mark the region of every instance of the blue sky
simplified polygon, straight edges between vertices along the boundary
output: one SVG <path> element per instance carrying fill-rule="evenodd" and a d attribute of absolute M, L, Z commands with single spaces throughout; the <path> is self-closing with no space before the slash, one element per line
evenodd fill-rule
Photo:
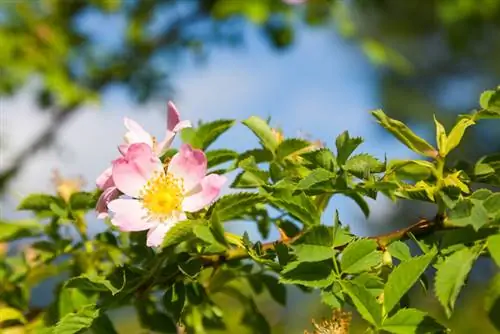
<path fill-rule="evenodd" d="M 201 65 L 188 56 L 168 65 L 175 68 L 172 79 L 176 92 L 174 100 L 184 119 L 199 120 L 213 120 L 219 118 L 231 118 L 242 120 L 251 115 L 266 117 L 271 116 L 275 126 L 283 128 L 286 136 L 297 136 L 300 131 L 333 147 L 336 135 L 348 129 L 352 136 L 363 136 L 367 141 L 360 148 L 383 159 L 385 152 L 389 157 L 410 158 L 411 153 L 393 139 L 383 133 L 368 112 L 381 106 L 377 94 L 377 71 L 366 59 L 359 48 L 347 42 L 331 31 L 304 29 L 298 30 L 297 41 L 288 52 L 274 52 L 261 35 L 247 28 L 245 46 L 240 49 L 216 48 L 211 50 L 207 62 Z M 116 157 L 116 145 L 123 139 L 123 116 L 134 118 L 153 134 L 161 135 L 164 130 L 166 96 L 142 106 L 136 106 L 122 89 L 117 87 L 107 90 L 100 105 L 85 107 L 60 133 L 56 147 L 38 154 L 21 173 L 11 187 L 4 211 L 7 218 L 24 215 L 11 211 L 20 198 L 34 191 L 51 191 L 50 177 L 52 169 L 57 168 L 66 176 L 81 175 L 87 180 L 87 188 L 91 189 L 96 176 Z M 2 101 L 2 106 L 7 142 L 4 158 L 6 162 L 46 124 L 47 117 L 38 110 L 28 87 L 12 99 Z M 351 200 L 339 197 L 334 199 L 324 218 L 326 222 L 331 222 L 334 209 L 338 209 L 344 223 L 349 224 L 354 232 L 362 234 L 366 220 Z M 251 133 L 239 124 L 219 139 L 215 146 L 243 150 L 259 145 Z M 121 25 L 119 17 L 108 21 L 110 35 L 102 34 L 99 41 L 104 44 L 112 39 L 112 33 L 119 33 Z M 373 215 L 379 218 L 389 212 L 388 200 L 372 205 Z M 99 27 L 100 18 L 90 17 L 89 22 L 82 23 L 83 27 Z M 247 230 L 248 224 L 238 225 Z"/>

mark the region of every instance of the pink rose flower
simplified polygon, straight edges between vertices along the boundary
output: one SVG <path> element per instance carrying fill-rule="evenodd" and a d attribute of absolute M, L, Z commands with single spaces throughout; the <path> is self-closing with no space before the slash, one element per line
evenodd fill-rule
<path fill-rule="evenodd" d="M 169 101 L 167 111 L 167 126 L 165 138 L 161 142 L 157 142 L 156 138 L 147 132 L 136 122 L 129 118 L 125 118 L 124 123 L 127 131 L 124 137 L 125 143 L 119 146 L 119 150 L 122 155 L 125 155 L 130 145 L 137 143 L 144 143 L 150 146 L 157 156 L 163 155 L 172 143 L 177 133 L 184 128 L 191 127 L 191 122 L 186 120 L 180 121 L 180 115 L 173 102 Z M 102 219 L 108 217 L 107 208 L 107 204 L 112 200 L 118 197 L 120 193 L 116 187 L 112 178 L 112 168 L 108 167 L 96 180 L 97 187 L 103 191 L 96 205 L 96 210 L 98 214 L 98 218 Z"/>
<path fill-rule="evenodd" d="M 215 174 L 206 175 L 207 169 L 207 160 L 205 154 L 200 150 L 194 149 L 188 144 L 182 145 L 179 152 L 173 156 L 165 169 L 158 157 L 150 146 L 145 143 L 136 143 L 129 146 L 124 156 L 115 160 L 112 167 L 112 178 L 117 189 L 126 196 L 110 201 L 107 207 L 111 213 L 111 223 L 122 231 L 139 231 L 148 230 L 147 239 L 147 246 L 152 247 L 160 246 L 168 230 L 178 222 L 186 219 L 186 212 L 196 212 L 213 202 L 219 194 L 222 187 L 226 181 L 226 177 Z"/>

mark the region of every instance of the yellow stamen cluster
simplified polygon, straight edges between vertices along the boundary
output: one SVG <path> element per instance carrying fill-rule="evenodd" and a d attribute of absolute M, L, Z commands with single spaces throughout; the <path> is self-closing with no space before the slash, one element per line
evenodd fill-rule
<path fill-rule="evenodd" d="M 153 176 L 147 183 L 141 193 L 141 196 L 144 208 L 148 209 L 148 218 L 151 220 L 165 220 L 171 217 L 174 212 L 180 210 L 183 198 L 183 186 L 181 182 L 170 174 L 162 172 Z"/>
<path fill-rule="evenodd" d="M 351 313 L 347 312 L 338 309 L 334 309 L 333 315 L 331 319 L 325 319 L 319 324 L 312 320 L 312 322 L 314 329 L 313 334 L 348 334 L 351 321 L 352 317 Z M 304 334 L 309 334 L 309 331 L 304 331 Z"/>

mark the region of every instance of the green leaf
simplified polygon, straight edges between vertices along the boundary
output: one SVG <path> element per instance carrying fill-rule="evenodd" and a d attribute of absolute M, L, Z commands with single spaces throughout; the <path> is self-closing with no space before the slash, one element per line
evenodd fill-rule
<path fill-rule="evenodd" d="M 438 333 L 445 332 L 446 328 L 422 311 L 415 309 L 401 309 L 391 317 L 385 320 L 380 328 L 381 329 L 388 332 L 397 334 L 418 333 Z"/>
<path fill-rule="evenodd" d="M 305 225 L 316 225 L 320 223 L 320 216 L 318 212 L 309 210 L 301 204 L 287 200 L 281 199 L 276 199 L 272 198 L 271 200 L 273 204 L 287 211 L 292 216 Z"/>
<path fill-rule="evenodd" d="M 382 262 L 382 253 L 377 250 L 377 244 L 375 240 L 367 239 L 359 239 L 349 244 L 342 253 L 340 262 L 343 273 L 351 273 L 349 274 L 364 272 Z"/>
<path fill-rule="evenodd" d="M 167 312 L 170 313 L 176 322 L 179 321 L 181 315 L 183 310 L 186 298 L 186 294 L 185 287 L 183 282 L 177 282 L 168 289 L 165 293 L 163 297 L 163 304 Z"/>
<path fill-rule="evenodd" d="M 269 177 L 269 175 L 267 172 L 258 170 L 259 171 L 244 171 L 237 175 L 235 179 L 231 185 L 231 188 L 243 189 L 252 188 L 256 188 L 262 186 L 266 184 Z"/>
<path fill-rule="evenodd" d="M 15 240 L 22 238 L 37 236 L 41 234 L 44 226 L 35 220 L 23 220 L 13 221 L 9 223 L 0 220 L 0 242 L 10 241 Z"/>
<path fill-rule="evenodd" d="M 232 150 L 224 149 L 216 149 L 218 150 L 213 150 L 206 152 L 207 162 L 207 167 L 210 168 L 221 164 L 230 161 L 234 160 L 238 157 L 238 153 Z"/>
<path fill-rule="evenodd" d="M 383 163 L 374 157 L 368 154 L 363 153 L 361 154 L 355 155 L 348 159 L 344 165 L 344 169 L 348 171 L 354 175 L 360 178 L 367 178 L 373 173 L 380 173 L 384 171 L 385 167 Z"/>
<path fill-rule="evenodd" d="M 92 291 L 84 291 L 77 288 L 68 288 L 63 286 L 59 293 L 57 301 L 59 319 L 66 315 L 77 311 L 86 306 L 95 304 L 99 298 L 98 294 Z"/>
<path fill-rule="evenodd" d="M 322 225 L 316 225 L 311 227 L 308 231 L 295 242 L 292 247 L 299 262 L 315 262 L 322 261 L 333 258 L 335 251 L 332 246 L 332 229 Z"/>
<path fill-rule="evenodd" d="M 476 124 L 473 120 L 465 118 L 461 118 L 456 124 L 449 134 L 445 150 L 444 151 L 445 156 L 460 144 L 461 141 L 466 129 L 470 126 Z"/>
<path fill-rule="evenodd" d="M 418 181 L 427 179 L 436 172 L 435 166 L 431 163 L 427 161 L 421 160 L 393 160 L 389 162 L 387 171 L 385 175 L 389 175 L 395 173 L 399 179 L 408 180 Z"/>
<path fill-rule="evenodd" d="M 497 316 L 500 314 L 500 272 L 493 277 L 488 285 L 488 288 L 485 295 L 484 307 L 493 326 L 500 332 L 500 317 Z"/>
<path fill-rule="evenodd" d="M 440 153 L 442 157 L 446 156 L 446 150 L 448 138 L 447 137 L 446 131 L 444 127 L 437 119 L 435 115 L 434 116 L 434 120 L 436 127 L 436 142 Z"/>
<path fill-rule="evenodd" d="M 279 143 L 271 128 L 264 120 L 256 116 L 252 116 L 242 122 L 242 123 L 250 129 L 259 139 L 262 146 L 272 152 L 275 152 L 276 148 L 277 148 Z"/>
<path fill-rule="evenodd" d="M 392 256 L 402 261 L 406 261 L 412 259 L 412 258 L 409 247 L 403 242 L 398 240 L 397 240 L 388 245 L 388 250 Z"/>
<path fill-rule="evenodd" d="M 219 241 L 215 236 L 213 230 L 208 225 L 200 224 L 193 229 L 193 231 L 196 237 L 210 245 L 205 251 L 209 253 L 215 253 L 220 252 L 226 250 L 227 246 Z"/>
<path fill-rule="evenodd" d="M 282 161 L 287 158 L 294 154 L 298 153 L 305 148 L 312 146 L 310 142 L 306 140 L 297 138 L 290 138 L 282 141 L 278 146 L 276 150 L 276 158 L 278 161 Z"/>
<path fill-rule="evenodd" d="M 162 248 L 164 248 L 176 245 L 183 241 L 189 240 L 189 237 L 193 235 L 193 228 L 201 224 L 203 224 L 204 220 L 184 220 L 186 221 L 181 221 L 177 223 L 169 229 L 165 236 L 162 244 Z"/>
<path fill-rule="evenodd" d="M 370 209 L 368 205 L 368 204 L 360 193 L 356 192 L 350 192 L 345 192 L 342 194 L 350 198 L 355 201 L 358 206 L 362 211 L 365 217 L 368 218 L 370 213 Z"/>
<path fill-rule="evenodd" d="M 87 192 L 79 192 L 71 194 L 70 201 L 69 201 L 71 209 L 74 210 L 89 210 L 95 208 L 96 204 L 96 200 L 93 193 Z"/>
<path fill-rule="evenodd" d="M 496 235 L 489 236 L 487 239 L 487 244 L 488 250 L 492 258 L 496 263 L 499 268 L 500 266 L 500 234 L 496 234 Z"/>
<path fill-rule="evenodd" d="M 419 257 L 415 257 L 399 264 L 390 274 L 384 289 L 384 304 L 387 312 L 390 312 L 399 302 L 425 271 L 435 257 L 435 252 L 430 253 Z"/>
<path fill-rule="evenodd" d="M 301 262 L 297 261 L 289 263 L 285 267 L 281 273 L 280 282 L 286 284 L 299 284 L 307 287 L 320 288 L 329 286 L 335 280 L 331 259 L 326 261 L 318 262 Z"/>
<path fill-rule="evenodd" d="M 225 195 L 219 198 L 213 205 L 213 212 L 216 212 L 220 222 L 223 222 L 241 218 L 246 213 L 251 209 L 258 203 L 264 203 L 265 201 L 264 197 L 256 193 L 244 192 L 237 193 Z"/>
<path fill-rule="evenodd" d="M 480 181 L 478 182 L 494 185 L 500 185 L 500 154 L 492 154 L 483 157 L 477 161 L 474 167 L 474 174 L 473 172 L 474 181 Z"/>
<path fill-rule="evenodd" d="M 73 334 L 90 327 L 95 319 L 99 316 L 99 311 L 95 305 L 87 305 L 76 312 L 65 315 L 54 327 L 52 333 L 57 334 Z"/>
<path fill-rule="evenodd" d="M 0 306 L 0 325 L 2 322 L 11 321 L 18 321 L 22 323 L 26 323 L 26 320 L 22 312 L 14 308 L 13 308 L 6 306 Z"/>
<path fill-rule="evenodd" d="M 363 143 L 363 139 L 361 137 L 357 137 L 351 138 L 348 132 L 349 131 L 345 131 L 336 138 L 337 158 L 337 162 L 339 165 L 343 165 L 354 151 L 357 147 Z"/>
<path fill-rule="evenodd" d="M 489 221 L 488 214 L 482 203 L 483 202 L 479 200 L 473 199 L 468 198 L 458 202 L 454 208 L 450 211 L 447 220 L 450 224 L 457 226 L 464 226 L 471 225 L 476 231 Z"/>
<path fill-rule="evenodd" d="M 121 291 L 125 285 L 126 281 L 125 276 L 125 271 L 123 271 L 123 282 L 121 283 L 121 287 L 117 287 L 110 281 L 104 277 L 91 274 L 86 274 L 76 277 L 69 279 L 65 284 L 65 288 L 77 288 L 85 291 L 104 292 L 109 291 L 113 295 L 115 295 Z"/>
<path fill-rule="evenodd" d="M 488 108 L 489 101 L 491 97 L 495 92 L 494 90 L 486 90 L 488 91 L 484 91 L 480 96 L 480 100 L 479 101 L 481 108 L 485 109 L 489 109 Z"/>
<path fill-rule="evenodd" d="M 389 118 L 382 110 L 376 110 L 371 113 L 377 118 L 379 124 L 380 124 L 401 142 L 409 148 L 415 152 L 429 157 L 435 158 L 437 155 L 436 149 L 426 141 L 418 136 L 403 123 L 397 120 Z"/>
<path fill-rule="evenodd" d="M 345 302 L 344 297 L 342 293 L 342 289 L 339 283 L 335 282 L 332 286 L 332 287 L 325 289 L 321 290 L 321 301 L 325 304 L 329 306 L 334 309 L 337 308 L 342 308 L 342 307 Z"/>
<path fill-rule="evenodd" d="M 333 173 L 327 170 L 322 168 L 318 168 L 311 171 L 304 179 L 300 180 L 296 187 L 297 187 L 297 190 L 305 190 L 309 189 L 315 185 L 326 181 L 331 180 L 337 176 Z"/>
<path fill-rule="evenodd" d="M 437 271 L 435 278 L 435 290 L 437 298 L 443 306 L 448 317 L 450 317 L 453 310 L 455 302 L 458 296 L 468 274 L 471 269 L 474 262 L 477 258 L 480 252 L 480 248 L 478 246 L 473 248 L 464 248 L 459 250 L 448 257 L 444 261 L 438 265 L 436 265 Z"/>
<path fill-rule="evenodd" d="M 483 206 L 484 208 L 487 212 L 489 216 L 493 218 L 494 217 L 500 213 L 500 193 L 495 193 L 490 196 L 483 202 Z"/>
<path fill-rule="evenodd" d="M 101 313 L 94 321 L 91 327 L 92 333 L 95 334 L 118 334 L 118 333 L 114 327 L 113 323 L 107 315 L 103 313 Z"/>
<path fill-rule="evenodd" d="M 181 272 L 185 275 L 192 279 L 193 279 L 198 276 L 202 269 L 203 264 L 201 259 L 199 258 L 192 258 L 186 262 L 182 262 L 178 263 L 178 267 Z"/>
<path fill-rule="evenodd" d="M 262 149 L 258 148 L 260 149 L 252 149 L 241 153 L 238 159 L 238 163 L 246 159 L 251 157 L 255 163 L 269 162 L 269 161 L 273 160 L 273 153 L 270 151 L 266 149 Z"/>
<path fill-rule="evenodd" d="M 370 323 L 377 326 L 381 323 L 382 319 L 382 307 L 377 301 L 374 296 L 370 293 L 368 289 L 359 286 L 348 281 L 342 281 L 341 284 L 343 289 L 348 295 L 352 301 L 357 310 L 362 317 Z"/>
<path fill-rule="evenodd" d="M 222 134 L 234 125 L 235 121 L 231 120 L 222 119 L 215 121 L 204 123 L 196 129 L 196 135 L 200 145 L 198 148 L 205 150 Z"/>
<path fill-rule="evenodd" d="M 284 306 L 286 305 L 286 293 L 287 291 L 285 285 L 279 283 L 278 279 L 279 278 L 264 274 L 259 276 L 260 279 L 268 291 L 271 297 L 278 303 Z"/>
<path fill-rule="evenodd" d="M 331 247 L 312 244 L 301 244 L 293 246 L 294 252 L 297 257 L 298 261 L 305 262 L 315 262 L 322 261 L 327 259 L 331 259 L 335 254 L 335 250 Z"/>
<path fill-rule="evenodd" d="M 322 148 L 301 154 L 301 157 L 308 161 L 315 167 L 319 167 L 333 172 L 336 166 L 336 160 L 334 155 L 332 151 L 327 148 Z"/>
<path fill-rule="evenodd" d="M 17 209 L 20 210 L 27 210 L 36 212 L 45 211 L 51 210 L 50 205 L 58 200 L 54 196 L 43 194 L 31 194 L 22 200 Z"/>
<path fill-rule="evenodd" d="M 497 90 L 492 90 L 486 91 L 481 94 L 480 100 L 480 104 L 482 108 L 492 112 L 490 113 L 498 116 L 496 117 L 500 117 L 500 88 L 495 89 Z M 484 115 L 479 115 L 482 116 Z"/>
<path fill-rule="evenodd" d="M 202 144 L 197 135 L 196 129 L 189 127 L 190 128 L 186 128 L 182 129 L 180 135 L 183 142 L 189 144 L 194 148 L 198 148 L 202 147 Z"/>

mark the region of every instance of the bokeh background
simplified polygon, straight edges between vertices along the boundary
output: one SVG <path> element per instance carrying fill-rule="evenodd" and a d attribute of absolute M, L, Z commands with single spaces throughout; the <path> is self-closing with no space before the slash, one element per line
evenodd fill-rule
<path fill-rule="evenodd" d="M 392 117 L 405 121 L 420 135 L 434 142 L 433 113 L 449 128 L 457 115 L 477 107 L 479 94 L 500 84 L 500 0 L 312 0 L 304 1 L 250 0 L 1 0 L 0 5 L 0 155 L 1 219 L 25 217 L 14 209 L 21 198 L 33 192 L 55 192 L 51 179 L 55 168 L 65 177 L 81 176 L 86 182 L 85 189 L 92 189 L 96 177 L 116 155 L 116 147 L 124 134 L 123 117 L 132 117 L 151 132 L 160 136 L 164 132 L 166 101 L 172 98 L 184 118 L 194 121 L 227 118 L 242 120 L 251 115 L 267 117 L 288 136 L 305 136 L 332 145 L 336 136 L 344 130 L 367 140 L 360 148 L 380 158 L 411 158 L 413 154 L 383 131 L 370 116 L 369 110 L 381 108 Z M 370 202 L 371 215 L 368 221 L 350 199 L 334 198 L 323 219 L 330 225 L 335 208 L 339 210 L 341 219 L 355 234 L 368 235 L 385 232 L 433 214 L 433 207 L 401 201 L 395 204 L 384 198 Z M 458 311 L 448 321 L 432 295 L 415 288 L 415 304 L 429 311 L 452 328 L 454 333 L 495 333 L 482 306 L 485 284 L 497 269 L 488 263 L 479 261 L 458 303 Z M 290 288 L 286 309 L 274 304 L 264 295 L 257 297 L 261 309 L 277 333 L 301 333 L 311 325 L 309 320 L 330 314 L 317 295 Z M 472 161 L 485 154 L 500 151 L 500 123 L 493 121 L 473 128 L 453 157 Z M 242 125 L 237 125 L 221 138 L 215 145 L 240 150 L 252 148 L 258 143 Z M 128 310 L 114 314 L 115 325 L 124 333 L 140 332 Z M 33 304 L 43 306 L 51 300 L 51 285 L 49 281 L 35 292 Z M 239 232 L 248 231 L 253 238 L 261 238 L 256 228 L 246 222 L 237 222 L 228 227 Z M 98 232 L 102 227 L 96 219 L 89 217 L 91 231 Z M 352 333 L 363 332 L 363 322 L 356 317 Z M 245 329 L 234 323 L 231 330 L 244 333 Z M 278 233 L 272 230 L 268 239 L 275 239 Z M 220 301 L 235 308 L 232 301 Z"/>

